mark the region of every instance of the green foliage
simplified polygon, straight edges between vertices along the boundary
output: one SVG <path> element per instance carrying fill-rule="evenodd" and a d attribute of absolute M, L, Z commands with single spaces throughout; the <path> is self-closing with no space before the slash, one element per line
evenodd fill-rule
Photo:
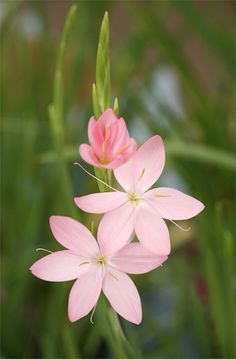
<path fill-rule="evenodd" d="M 101 112 L 103 112 L 110 107 L 110 66 L 109 43 L 109 20 L 108 13 L 106 12 L 103 19 L 100 32 L 98 47 L 97 53 L 96 72 L 96 87 L 98 103 Z"/>

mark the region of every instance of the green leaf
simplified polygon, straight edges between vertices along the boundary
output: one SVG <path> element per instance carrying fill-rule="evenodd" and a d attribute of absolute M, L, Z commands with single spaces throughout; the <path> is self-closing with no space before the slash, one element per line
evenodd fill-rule
<path fill-rule="evenodd" d="M 76 5 L 72 5 L 70 9 L 66 20 L 59 49 L 54 79 L 54 89 L 53 104 L 50 105 L 48 109 L 52 132 L 55 151 L 56 160 L 60 171 L 61 185 L 62 193 L 64 193 L 64 201 L 67 205 L 68 210 L 72 215 L 76 216 L 77 214 L 73 205 L 71 198 L 73 198 L 72 191 L 71 181 L 70 180 L 68 171 L 66 167 L 66 163 L 64 160 L 63 152 L 64 142 L 64 136 L 63 119 L 64 115 L 63 108 L 63 78 L 62 76 L 65 59 L 66 49 L 70 32 L 75 15 L 76 11 Z"/>
<path fill-rule="evenodd" d="M 110 107 L 110 70 L 109 47 L 109 19 L 108 14 L 106 11 L 101 26 L 97 53 L 96 72 L 96 85 L 98 102 L 101 110 L 103 112 Z"/>
<path fill-rule="evenodd" d="M 174 157 L 178 157 L 187 159 L 195 161 L 201 163 L 203 163 L 233 171 L 236 171 L 236 160 L 234 154 L 222 149 L 212 147 L 205 145 L 180 142 L 170 140 L 166 142 L 166 146 L 168 154 L 169 153 Z"/>
<path fill-rule="evenodd" d="M 92 91 L 92 97 L 93 107 L 94 115 L 96 119 L 100 116 L 101 112 L 100 106 L 99 105 L 97 91 L 96 86 L 97 85 L 93 84 Z"/>
<path fill-rule="evenodd" d="M 118 100 L 116 97 L 114 103 L 113 107 L 114 113 L 115 113 L 118 118 L 119 116 L 119 107 Z"/>

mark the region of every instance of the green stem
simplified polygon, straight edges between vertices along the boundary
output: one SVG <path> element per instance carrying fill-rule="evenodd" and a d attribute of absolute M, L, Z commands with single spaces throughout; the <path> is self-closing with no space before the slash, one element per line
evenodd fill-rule
<path fill-rule="evenodd" d="M 94 167 L 94 171 L 96 176 L 97 177 L 106 183 L 107 183 L 107 173 L 106 169 L 98 168 L 99 167 Z M 104 192 L 108 191 L 108 187 L 107 187 L 99 181 L 97 181 L 98 187 L 100 192 Z"/>
<path fill-rule="evenodd" d="M 94 114 L 95 118 L 99 118 L 100 114 L 110 107 L 110 68 L 109 45 L 109 20 L 108 13 L 106 12 L 103 19 L 100 32 L 96 65 L 96 84 L 93 84 L 92 95 Z M 101 298 L 102 305 L 99 312 L 102 324 L 101 331 L 104 332 L 104 337 L 108 342 L 109 347 L 116 357 L 120 359 L 137 358 L 137 356 L 129 345 L 124 334 L 117 314 L 105 300 L 104 298 Z M 112 170 L 108 169 L 108 170 L 96 167 L 94 167 L 95 175 L 110 185 L 112 184 Z M 105 192 L 110 190 L 105 185 L 98 181 L 99 192 Z M 118 101 L 116 98 L 114 105 L 114 109 L 118 115 L 119 111 Z"/>

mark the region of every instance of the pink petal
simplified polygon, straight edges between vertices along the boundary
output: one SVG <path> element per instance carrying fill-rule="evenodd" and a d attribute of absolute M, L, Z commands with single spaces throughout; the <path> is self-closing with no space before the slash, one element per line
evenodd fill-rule
<path fill-rule="evenodd" d="M 122 154 L 120 154 L 116 156 L 114 160 L 113 160 L 107 164 L 103 165 L 103 168 L 113 169 L 113 170 L 121 166 L 125 162 L 126 158 L 126 156 Z"/>
<path fill-rule="evenodd" d="M 102 132 L 101 131 L 98 124 L 94 118 L 95 117 L 91 117 L 88 124 L 88 136 L 90 144 L 94 152 L 94 155 L 98 158 L 100 158 L 102 154 L 101 148 L 103 140 Z"/>
<path fill-rule="evenodd" d="M 191 218 L 195 216 L 203 210 L 205 206 L 201 202 L 196 199 L 177 190 L 170 188 L 157 188 L 152 190 L 151 190 L 146 193 L 145 197 L 150 199 L 158 210 L 163 218 L 175 220 L 182 220 Z"/>
<path fill-rule="evenodd" d="M 84 211 L 90 213 L 104 213 L 108 211 L 112 210 L 120 206 L 125 203 L 128 199 L 128 197 L 126 193 L 122 192 L 117 192 L 113 191 L 115 192 L 110 192 L 96 193 L 80 197 L 73 198 L 77 206 Z"/>
<path fill-rule="evenodd" d="M 114 174 L 118 182 L 126 192 L 135 192 L 136 188 L 136 168 L 137 164 L 136 163 L 136 152 L 126 163 L 120 166 L 114 170 Z"/>
<path fill-rule="evenodd" d="M 118 208 L 111 211 L 105 214 L 102 219 L 99 225 L 98 230 L 98 240 L 102 254 L 105 255 L 109 255 L 115 252 L 121 248 L 131 240 L 131 236 L 134 229 L 134 217 L 135 215 L 134 206 L 128 202 Z"/>
<path fill-rule="evenodd" d="M 90 144 L 93 146 L 93 144 L 92 144 L 94 140 L 93 137 L 93 132 L 96 126 L 96 122 L 97 123 L 94 117 L 91 117 L 88 123 L 88 136 Z"/>
<path fill-rule="evenodd" d="M 115 169 L 121 166 L 131 158 L 134 154 L 136 150 L 137 146 L 135 140 L 132 138 L 131 138 L 128 143 L 128 145 L 126 149 L 118 155 L 116 155 L 115 159 L 106 166 L 106 167 L 111 169 Z"/>
<path fill-rule="evenodd" d="M 106 127 L 110 126 L 110 125 L 118 120 L 112 109 L 110 109 L 106 110 L 106 111 L 102 113 L 97 122 L 100 124 L 102 124 L 104 126 L 108 126 Z"/>
<path fill-rule="evenodd" d="M 105 279 L 103 286 L 104 293 L 114 310 L 125 319 L 135 324 L 140 324 L 142 317 L 142 310 L 140 297 L 138 292 L 134 284 L 130 278 L 126 274 L 119 271 L 113 268 L 107 268 Z"/>
<path fill-rule="evenodd" d="M 121 271 L 132 274 L 139 274 L 148 272 L 160 266 L 163 262 L 167 260 L 168 256 L 159 256 L 147 250 L 144 246 L 139 243 L 130 243 L 124 247 L 119 251 L 112 256 L 110 260 L 112 265 L 116 267 Z"/>
<path fill-rule="evenodd" d="M 84 262 L 85 262 L 85 258 L 74 254 L 74 253 L 68 250 L 62 250 L 64 251 L 59 251 L 48 255 L 42 258 L 33 264 L 30 269 L 33 275 L 43 280 L 56 282 L 65 281 L 71 280 L 77 278 L 88 270 L 90 264 L 85 264 L 79 265 Z"/>
<path fill-rule="evenodd" d="M 75 252 L 82 256 L 87 257 L 96 255 L 100 252 L 97 243 L 97 242 L 89 230 L 83 225 L 79 222 L 71 218 L 62 216 L 50 216 L 50 226 L 53 234 L 57 241 L 65 247 Z"/>
<path fill-rule="evenodd" d="M 114 171 L 115 176 L 117 180 L 124 189 L 129 192 L 136 191 L 143 193 L 153 185 L 157 181 L 161 174 L 163 170 L 165 162 L 165 151 L 163 142 L 160 136 L 153 136 L 148 140 L 140 147 L 132 158 L 122 166 L 118 168 Z"/>
<path fill-rule="evenodd" d="M 135 225 L 135 231 L 138 238 L 141 243 L 150 251 L 160 256 L 164 255 L 168 255 L 170 252 L 170 243 L 169 232 L 167 227 L 164 221 L 154 207 L 144 201 L 140 202 L 138 210 L 136 214 Z"/>
<path fill-rule="evenodd" d="M 133 156 L 137 148 L 137 146 L 136 142 L 133 138 L 129 138 L 131 139 L 129 140 L 127 148 L 122 152 L 123 158 L 124 156 L 124 160 L 125 162 L 132 156 Z"/>
<path fill-rule="evenodd" d="M 80 155 L 83 160 L 89 164 L 94 166 L 101 167 L 101 166 L 94 152 L 92 147 L 86 144 L 82 144 L 79 149 Z"/>
<path fill-rule="evenodd" d="M 125 121 L 123 119 L 119 119 L 121 120 L 118 120 L 109 127 L 109 135 L 106 148 L 106 152 L 108 153 L 110 158 L 114 158 L 119 152 L 122 148 L 122 147 L 126 145 L 129 140 L 129 136 Z"/>
<path fill-rule="evenodd" d="M 68 307 L 68 311 L 69 321 L 73 322 L 87 315 L 97 303 L 99 296 L 101 292 L 103 276 L 102 273 L 102 265 L 92 265 L 88 271 L 80 278 L 75 282 L 70 292 L 69 299 Z"/>

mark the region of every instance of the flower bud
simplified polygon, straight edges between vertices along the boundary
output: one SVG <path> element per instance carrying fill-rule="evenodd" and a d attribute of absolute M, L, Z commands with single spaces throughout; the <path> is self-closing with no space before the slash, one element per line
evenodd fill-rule
<path fill-rule="evenodd" d="M 80 154 L 83 160 L 96 167 L 115 169 L 123 164 L 133 155 L 136 150 L 136 143 L 134 139 L 129 136 L 125 121 L 122 117 L 118 119 L 112 109 L 108 109 L 99 117 L 97 122 L 93 116 L 88 123 L 88 136 L 90 145 L 84 144 L 80 145 Z"/>

